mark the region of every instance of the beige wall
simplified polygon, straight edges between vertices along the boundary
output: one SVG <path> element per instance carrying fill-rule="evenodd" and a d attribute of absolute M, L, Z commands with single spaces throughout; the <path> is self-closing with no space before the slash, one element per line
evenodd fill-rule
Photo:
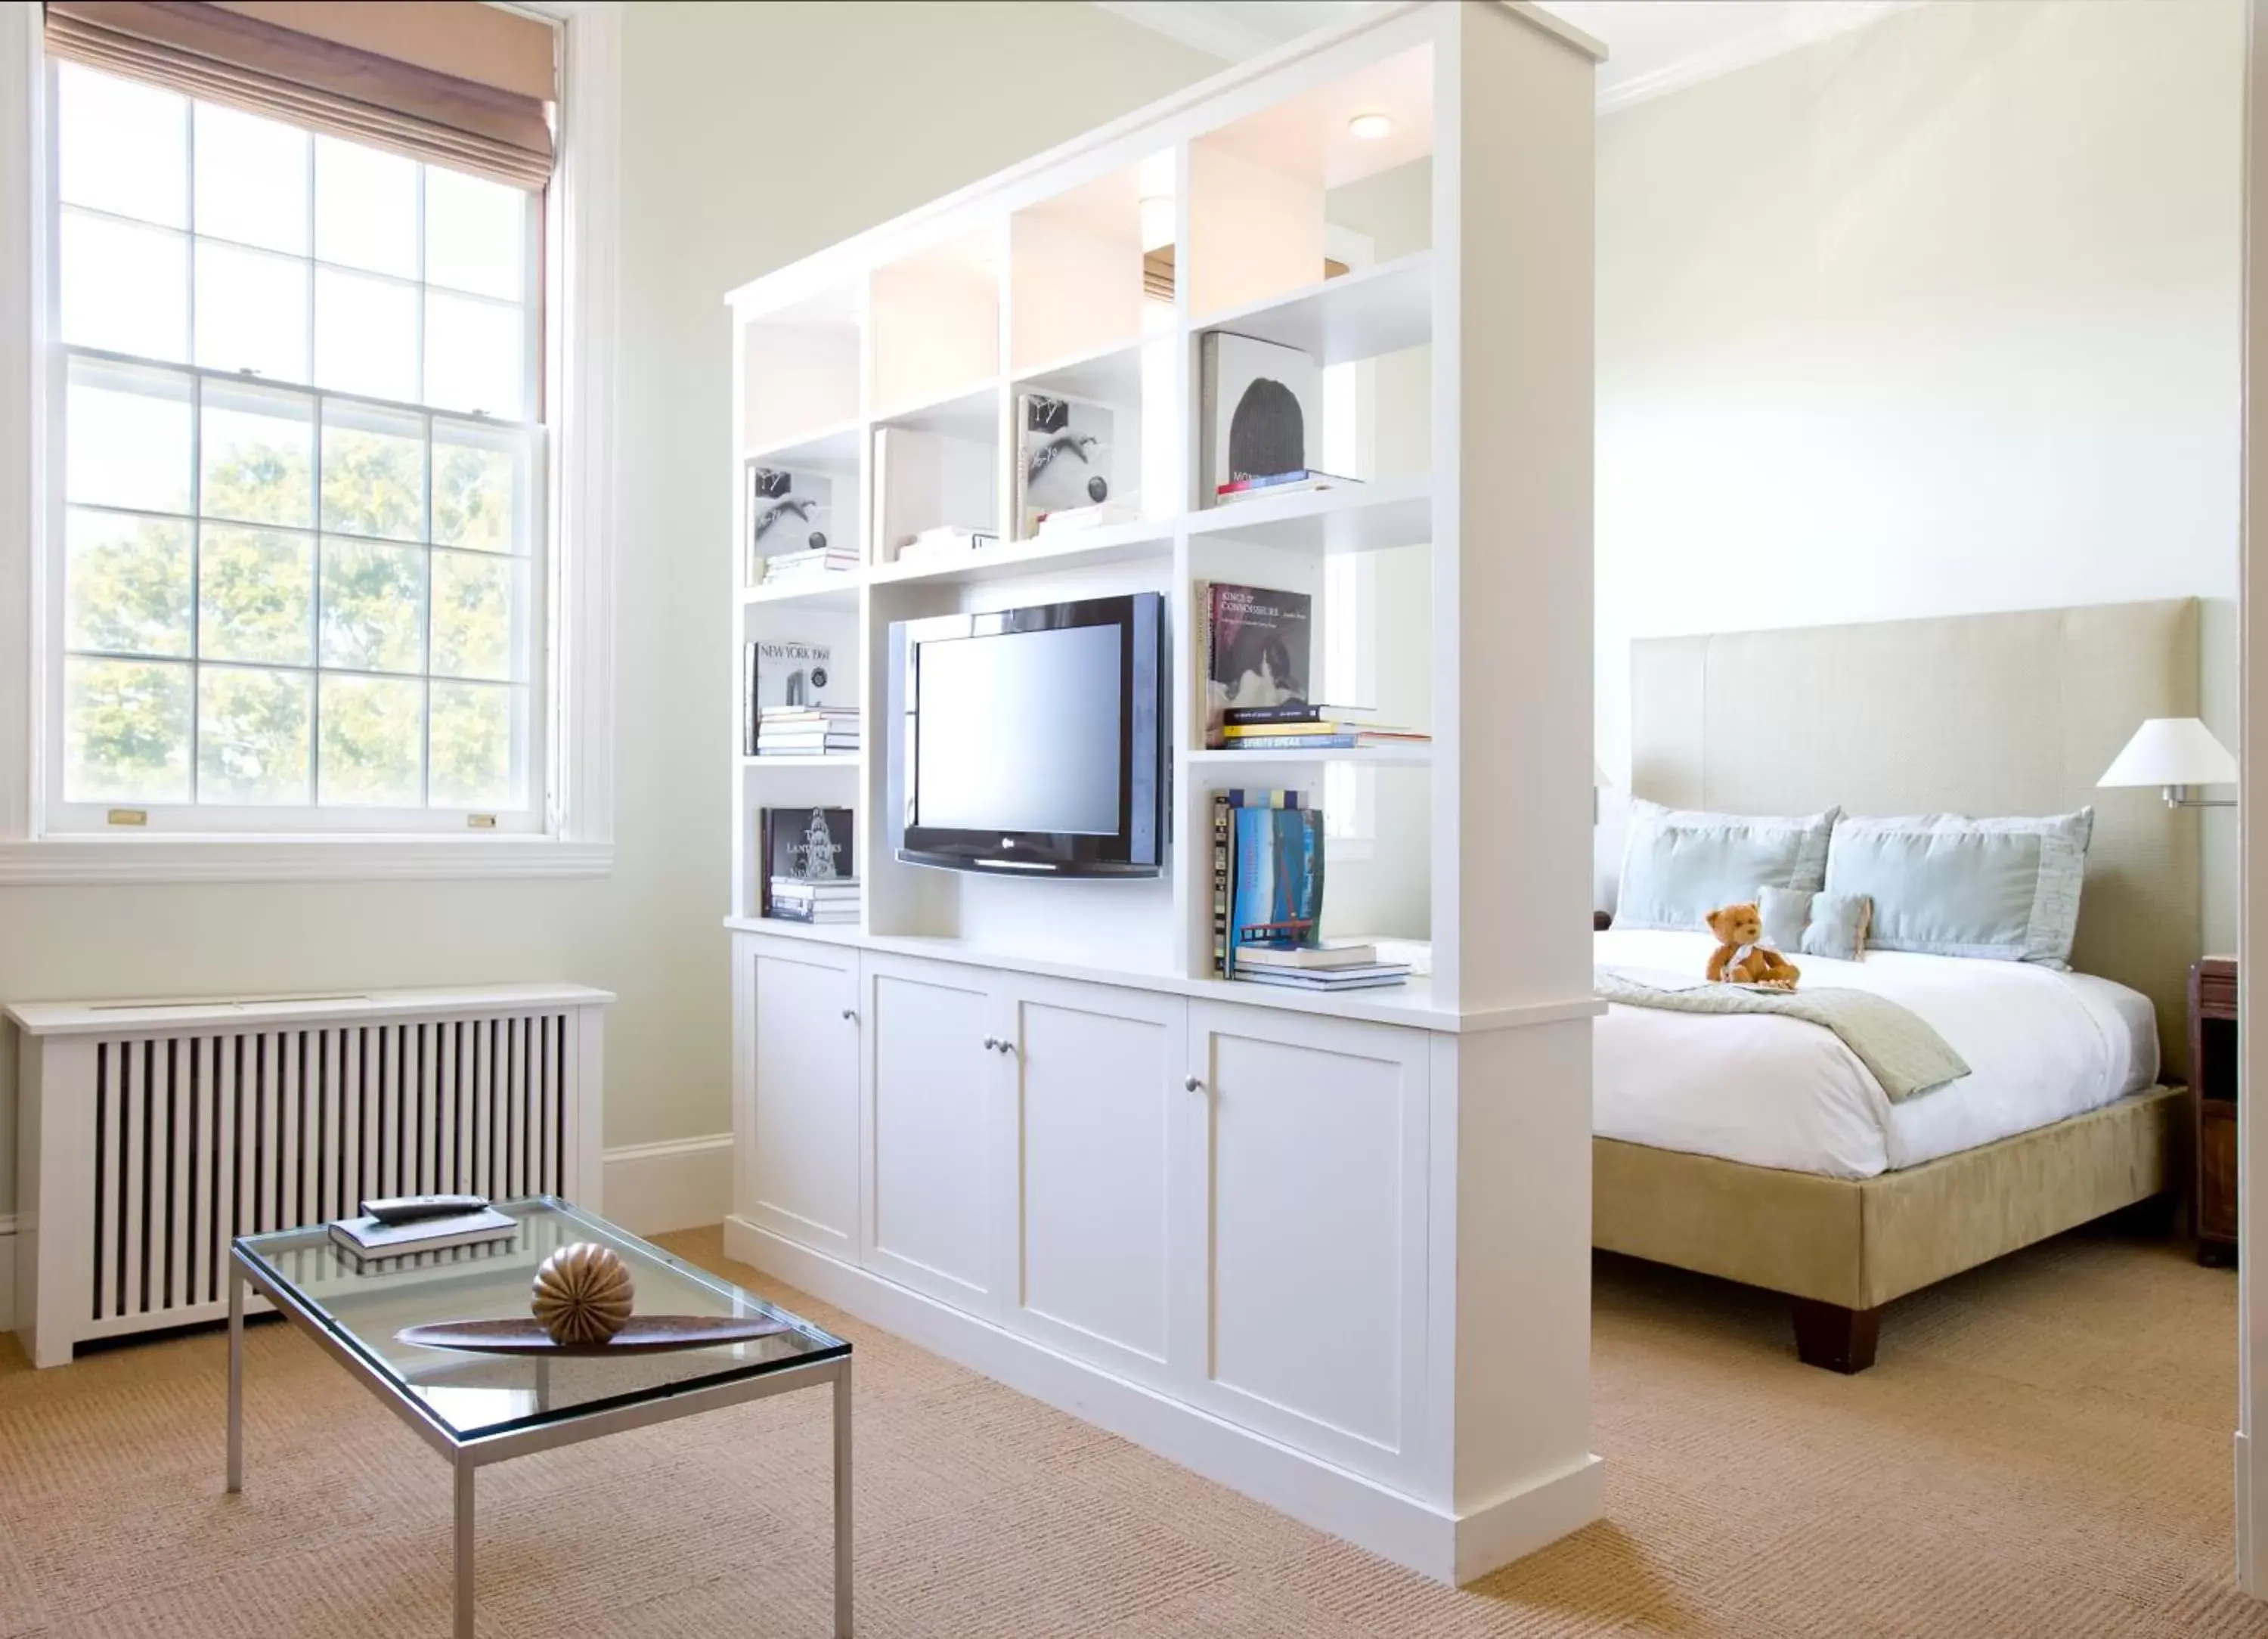
<path fill-rule="evenodd" d="M 720 594 L 729 545 L 727 288 L 1201 78 L 1219 63 L 1091 6 L 1064 4 L 631 4 L 627 10 L 623 110 L 618 643 L 617 867 L 594 882 L 0 889 L 0 996 L 11 1000 L 560 979 L 604 985 L 622 996 L 608 1026 L 607 1140 L 611 1146 L 703 1135 L 728 1126 L 730 1018 L 721 917 L 727 905 L 730 628 Z M 0 1215 L 13 1208 L 13 1062 L 0 1054 Z"/>
<path fill-rule="evenodd" d="M 2208 598 L 2207 718 L 2234 746 L 2239 437 L 2239 169 L 2244 28 L 2239 0 L 1995 0 L 1931 5 L 1602 120 L 1599 147 L 1598 702 L 1601 761 L 1619 778 L 1628 764 L 1628 641 L 1634 636 L 2191 595 Z M 2207 944 L 2234 950 L 2234 817 L 2208 815 Z M 1619 855 L 1618 802 L 1610 801 L 1601 847 L 1603 894 Z"/>

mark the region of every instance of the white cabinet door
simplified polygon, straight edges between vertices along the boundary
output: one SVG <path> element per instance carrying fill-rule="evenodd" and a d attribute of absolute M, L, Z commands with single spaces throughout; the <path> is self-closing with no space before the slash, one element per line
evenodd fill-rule
<path fill-rule="evenodd" d="M 1419 1444 L 1425 1341 L 1429 1040 L 1427 1033 L 1267 1009 L 1197 1002 L 1188 1004 L 1191 1069 L 1204 1084 L 1204 1153 L 1178 1176 L 1188 1227 L 1175 1244 L 1191 1251 L 1176 1282 L 1204 1336 L 1187 1397 L 1208 1410 L 1363 1473 L 1390 1481 L 1409 1473 Z"/>
<path fill-rule="evenodd" d="M 736 1105 L 736 1212 L 747 1221 L 811 1247 L 851 1261 L 857 1254 L 859 1099 L 857 953 L 850 950 L 800 940 L 739 937 L 737 1012 L 740 1085 Z"/>
<path fill-rule="evenodd" d="M 866 1173 L 861 1260 L 868 1269 L 972 1312 L 998 1319 L 1000 1283 L 994 1250 L 995 1124 L 1007 1055 L 996 1050 L 1000 1035 L 994 974 L 989 970 L 869 952 L 862 958 L 865 1056 L 862 1078 Z"/>
<path fill-rule="evenodd" d="M 1164 1385 L 1168 1356 L 1171 1221 L 1169 1180 L 1201 1131 L 1195 1095 L 1184 1089 L 1187 1004 L 1179 997 L 1148 991 L 1006 974 L 1010 1052 L 997 1169 L 1010 1186 L 1000 1194 L 999 1266 L 1010 1273 L 1004 1295 L 1006 1324 L 1055 1348 L 1138 1380 Z"/>

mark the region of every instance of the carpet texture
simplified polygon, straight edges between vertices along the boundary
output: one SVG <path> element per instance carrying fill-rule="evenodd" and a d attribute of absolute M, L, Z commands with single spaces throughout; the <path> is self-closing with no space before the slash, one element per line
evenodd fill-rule
<path fill-rule="evenodd" d="M 1602 1256 L 1595 1301 L 1595 1447 L 1606 1458 L 1608 1520 L 1462 1592 L 1439 1588 L 725 1261 L 714 1231 L 666 1238 L 675 1250 L 773 1296 L 857 1342 L 858 1608 L 860 1634 L 978 1639 L 1219 1635 L 1247 1639 L 1490 1639 L 1622 1633 L 1746 1635 L 2268 1635 L 2268 1612 L 2237 1595 L 2229 1578 L 2235 1285 L 2132 1231 L 2096 1229 L 2062 1238 L 1892 1306 L 1875 1371 L 1847 1380 L 1794 1363 L 1780 1303 L 1742 1288 Z M 225 1338 L 212 1333 L 97 1354 L 43 1374 L 0 1339 L 0 1635 L 372 1639 L 447 1632 L 450 1486 L 442 1463 L 307 1341 L 275 1322 L 248 1335 L 247 1493 L 222 1495 Z M 482 1637 L 824 1635 L 829 1611 L 827 1399 L 796 1394 L 483 1470 L 478 1566 Z"/>

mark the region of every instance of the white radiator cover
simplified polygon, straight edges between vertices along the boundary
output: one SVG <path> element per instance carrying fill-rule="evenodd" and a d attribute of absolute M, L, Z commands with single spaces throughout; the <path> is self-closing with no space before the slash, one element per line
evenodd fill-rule
<path fill-rule="evenodd" d="M 350 1213 L 364 1196 L 467 1190 L 500 1199 L 547 1193 L 600 1210 L 603 1011 L 610 994 L 575 985 L 519 986 L 174 1003 L 24 1003 L 6 1010 L 19 1033 L 16 1291 L 19 1338 L 37 1366 L 66 1363 L 77 1342 L 225 1317 L 231 1237 L 316 1223 Z"/>

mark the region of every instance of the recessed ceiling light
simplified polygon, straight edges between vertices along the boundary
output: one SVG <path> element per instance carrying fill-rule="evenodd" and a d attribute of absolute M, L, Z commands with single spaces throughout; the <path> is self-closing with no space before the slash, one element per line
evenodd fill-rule
<path fill-rule="evenodd" d="M 1376 113 L 1366 113 L 1354 116 L 1350 120 L 1348 128 L 1351 135 L 1359 140 L 1379 140 L 1389 136 L 1393 123 L 1386 114 Z"/>

